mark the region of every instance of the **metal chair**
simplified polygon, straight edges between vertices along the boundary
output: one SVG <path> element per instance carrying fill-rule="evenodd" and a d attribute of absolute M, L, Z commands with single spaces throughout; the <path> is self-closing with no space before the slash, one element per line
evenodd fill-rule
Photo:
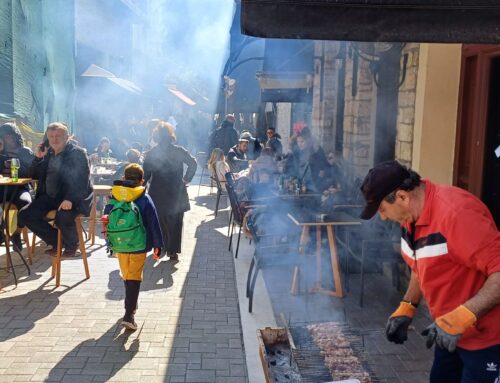
<path fill-rule="evenodd" d="M 360 263 L 360 285 L 359 306 L 363 308 L 363 303 L 366 265 L 368 261 L 374 262 L 381 273 L 384 263 L 391 263 L 392 281 L 393 286 L 400 290 L 400 274 L 399 265 L 403 264 L 404 262 L 400 254 L 400 238 L 399 233 L 400 229 L 398 225 L 381 221 L 377 217 L 369 221 L 365 222 L 356 228 L 352 228 L 345 231 L 346 235 L 346 247 L 348 254 L 346 258 L 346 290 L 349 286 L 350 264 L 349 260 L 353 259 Z"/>
<path fill-rule="evenodd" d="M 276 222 L 280 219 L 275 213 L 267 211 L 266 207 L 253 210 L 255 216 L 260 215 L 259 220 L 262 224 L 258 226 L 255 219 L 248 219 L 246 226 L 251 234 L 254 241 L 254 252 L 247 276 L 246 289 L 246 295 L 248 299 L 248 310 L 251 314 L 253 307 L 253 297 L 257 277 L 260 270 L 272 266 L 296 265 L 302 261 L 304 257 L 300 257 L 297 251 L 297 244 L 298 238 L 290 238 L 291 232 L 293 237 L 293 232 L 285 228 L 284 222 Z"/>
<path fill-rule="evenodd" d="M 215 212 L 215 216 L 217 216 L 218 212 L 219 205 L 221 196 L 226 194 L 227 193 L 225 188 L 222 186 L 226 184 L 226 182 L 224 181 L 220 181 L 217 176 L 212 176 L 211 179 L 213 181 L 216 183 L 217 191 L 216 201 Z"/>
<path fill-rule="evenodd" d="M 202 167 L 202 170 L 199 181 L 197 196 L 199 196 L 202 182 L 205 175 L 210 175 L 207 162 L 208 160 L 208 154 L 205 152 L 197 152 L 196 156 L 197 162 L 198 164 L 202 164 L 201 169 Z M 211 178 L 210 187 L 210 193 L 212 193 L 213 183 Z"/>
<path fill-rule="evenodd" d="M 229 241 L 229 245 L 228 250 L 231 251 L 232 247 L 232 238 L 234 230 L 235 225 L 239 225 L 239 229 L 237 242 L 237 246 L 235 254 L 235 258 L 237 258 L 238 254 L 241 235 L 244 214 L 239 203 L 237 195 L 235 191 L 235 186 L 233 174 L 229 172 L 225 174 L 226 182 L 226 188 L 230 202 L 231 207 L 230 228 Z"/>

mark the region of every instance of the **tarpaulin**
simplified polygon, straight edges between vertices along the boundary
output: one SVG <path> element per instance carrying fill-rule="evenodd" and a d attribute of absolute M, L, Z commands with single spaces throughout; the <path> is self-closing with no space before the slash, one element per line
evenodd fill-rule
<path fill-rule="evenodd" d="M 472 43 L 500 43 L 500 1 L 496 0 L 322 0 L 241 0 L 241 29 L 244 34 L 258 37 L 353 41 Z"/>

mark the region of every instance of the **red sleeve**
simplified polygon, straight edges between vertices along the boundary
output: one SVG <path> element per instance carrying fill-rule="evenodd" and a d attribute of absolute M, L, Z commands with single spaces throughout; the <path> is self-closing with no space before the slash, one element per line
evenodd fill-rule
<path fill-rule="evenodd" d="M 487 208 L 481 205 L 477 204 L 477 206 L 468 206 L 457 211 L 449 216 L 446 234 L 449 250 L 449 254 L 459 262 L 470 268 L 478 270 L 487 275 L 500 271 L 500 234 Z"/>

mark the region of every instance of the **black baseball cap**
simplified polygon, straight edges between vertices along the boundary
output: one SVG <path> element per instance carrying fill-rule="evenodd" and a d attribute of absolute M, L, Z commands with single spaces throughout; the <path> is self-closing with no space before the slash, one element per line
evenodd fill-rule
<path fill-rule="evenodd" d="M 372 218 L 376 213 L 382 200 L 388 195 L 399 187 L 406 179 L 410 177 L 410 173 L 408 169 L 397 161 L 386 161 L 378 164 L 368 172 L 360 188 L 363 194 L 365 201 L 365 206 L 360 216 L 360 218 L 367 220 Z"/>

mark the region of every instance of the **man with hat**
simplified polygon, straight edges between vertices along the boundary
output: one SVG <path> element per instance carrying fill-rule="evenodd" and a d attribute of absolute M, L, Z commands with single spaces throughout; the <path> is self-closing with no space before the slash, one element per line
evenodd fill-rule
<path fill-rule="evenodd" d="M 262 149 L 262 145 L 259 140 L 255 137 L 252 136 L 251 132 L 247 130 L 243 130 L 240 136 L 241 139 L 245 139 L 248 140 L 249 145 L 248 146 L 247 156 L 249 160 L 255 160 L 260 156 Z"/>
<path fill-rule="evenodd" d="M 246 152 L 247 154 L 249 144 L 248 140 L 244 138 L 240 138 L 238 144 L 232 147 L 229 151 L 227 157 L 227 161 L 230 167 L 232 173 L 236 173 L 246 169 L 249 167 L 249 162 Z"/>
<path fill-rule="evenodd" d="M 402 227 L 401 250 L 403 258 L 412 270 L 407 292 L 396 311 L 390 316 L 386 328 L 387 340 L 399 344 L 407 340 L 407 332 L 421 298 L 425 298 L 434 322 L 421 333 L 427 337 L 427 348 L 436 343 L 433 367 L 430 376 L 430 383 L 463 383 L 500 382 L 500 234 L 487 207 L 471 193 L 456 187 L 435 184 L 427 180 L 422 180 L 419 174 L 405 167 L 396 161 L 388 161 L 376 165 L 366 176 L 361 187 L 366 203 L 360 218 L 369 219 L 378 212 L 382 220 L 388 219 L 399 223 Z"/>

